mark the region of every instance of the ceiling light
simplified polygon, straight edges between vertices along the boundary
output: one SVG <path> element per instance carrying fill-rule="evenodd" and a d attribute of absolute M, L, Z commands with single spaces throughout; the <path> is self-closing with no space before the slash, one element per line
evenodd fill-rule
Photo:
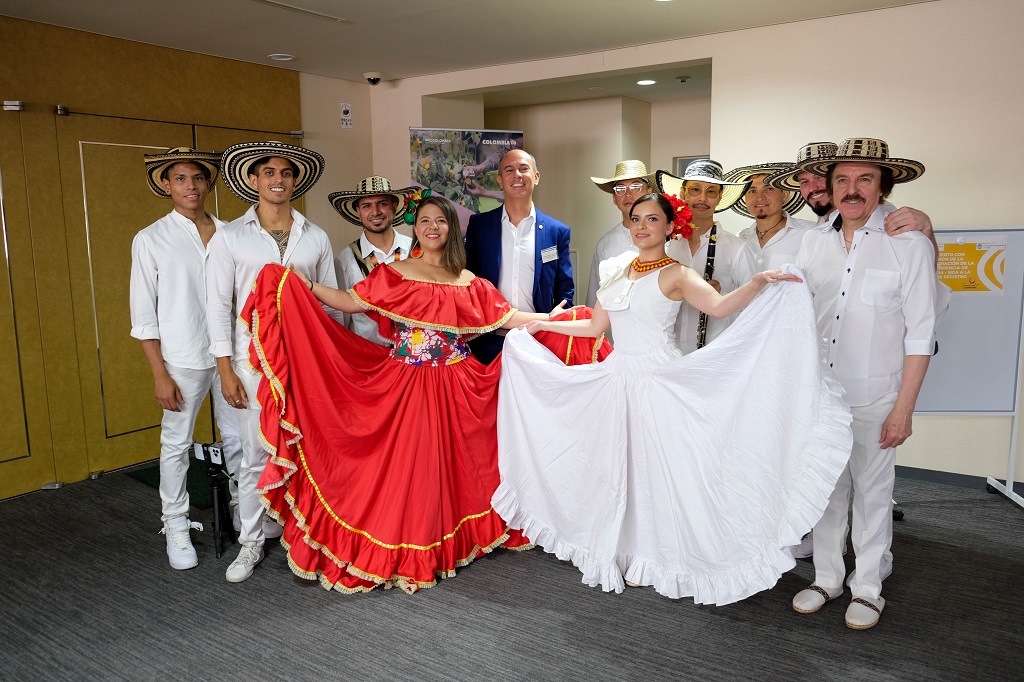
<path fill-rule="evenodd" d="M 639 80 L 637 81 L 637 85 L 646 86 L 653 85 L 657 82 L 655 80 L 647 79 L 642 79 L 644 80 Z"/>
<path fill-rule="evenodd" d="M 599 91 L 603 90 L 603 86 L 591 86 L 587 88 L 589 89 L 587 90 L 594 91 Z"/>
<path fill-rule="evenodd" d="M 268 55 L 271 60 L 278 61 L 289 61 L 294 60 L 294 56 L 289 54 L 278 53 Z"/>

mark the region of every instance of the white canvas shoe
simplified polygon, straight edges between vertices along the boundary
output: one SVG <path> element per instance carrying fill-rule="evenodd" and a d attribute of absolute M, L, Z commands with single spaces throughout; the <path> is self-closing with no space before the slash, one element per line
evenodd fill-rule
<path fill-rule="evenodd" d="M 859 630 L 865 630 L 874 627 L 878 622 L 886 601 L 881 596 L 876 599 L 854 597 L 845 615 L 845 622 L 848 628 Z"/>
<path fill-rule="evenodd" d="M 160 532 L 166 536 L 166 549 L 171 567 L 177 570 L 186 570 L 198 565 L 198 556 L 191 542 L 190 533 L 191 528 L 202 531 L 203 527 L 199 522 L 190 522 L 188 518 L 184 516 L 171 518 L 167 520 Z"/>
<path fill-rule="evenodd" d="M 809 614 L 817 612 L 828 602 L 839 598 L 843 592 L 842 588 L 830 590 L 820 586 L 812 584 L 795 595 L 792 601 L 792 608 L 797 612 L 803 614 Z"/>
<path fill-rule="evenodd" d="M 264 554 L 262 545 L 252 542 L 243 543 L 237 558 L 231 563 L 226 572 L 226 581 L 233 583 L 239 583 L 244 581 L 252 575 L 255 567 L 263 560 Z"/>
<path fill-rule="evenodd" d="M 799 544 L 793 547 L 792 555 L 796 559 L 805 559 L 813 556 L 813 532 L 809 532 L 804 535 Z"/>

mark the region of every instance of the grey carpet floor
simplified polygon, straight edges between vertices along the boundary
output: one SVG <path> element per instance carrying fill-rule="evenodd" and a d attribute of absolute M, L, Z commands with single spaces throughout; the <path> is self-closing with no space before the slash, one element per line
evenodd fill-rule
<path fill-rule="evenodd" d="M 689 601 L 671 601 L 648 589 L 631 589 L 619 596 L 583 586 L 577 569 L 537 550 L 520 553 L 499 551 L 461 570 L 458 577 L 411 596 L 394 589 L 350 597 L 293 577 L 279 545 L 268 545 L 268 557 L 248 582 L 232 586 L 222 577 L 237 548 L 233 547 L 219 560 L 214 557 L 210 511 L 195 511 L 193 518 L 208 525 L 195 537 L 201 565 L 187 572 L 169 569 L 159 528 L 157 491 L 119 472 L 100 479 L 0 502 L 3 542 L 0 552 L 0 680 L 609 680 L 973 680 L 1024 679 L 1024 512 L 1000 496 L 974 490 L 898 478 L 896 495 L 907 515 L 895 530 L 896 570 L 885 586 L 886 610 L 879 626 L 865 633 L 848 630 L 842 622 L 848 596 L 807 617 L 792 612 L 789 599 L 813 577 L 809 562 L 801 562 L 772 589 L 728 607 L 698 607 Z"/>

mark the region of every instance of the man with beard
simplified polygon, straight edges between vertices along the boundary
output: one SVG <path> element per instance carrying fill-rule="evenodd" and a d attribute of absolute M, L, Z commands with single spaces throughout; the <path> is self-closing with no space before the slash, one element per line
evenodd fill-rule
<path fill-rule="evenodd" d="M 756 271 L 755 256 L 750 247 L 735 235 L 721 228 L 714 218 L 714 214 L 728 209 L 741 199 L 747 187 L 747 183 L 724 180 L 721 163 L 710 159 L 698 159 L 688 164 L 682 179 L 659 169 L 656 174 L 656 182 L 660 192 L 674 195 L 688 203 L 693 215 L 694 230 L 688 240 L 670 241 L 666 247 L 667 255 L 697 271 L 721 294 L 726 294 L 749 281 Z M 677 342 L 684 355 L 711 342 L 735 319 L 735 315 L 725 318 L 712 318 L 684 302 L 676 322 Z"/>
<path fill-rule="evenodd" d="M 393 229 L 404 222 L 404 206 L 407 197 L 415 191 L 415 186 L 393 191 L 389 179 L 379 176 L 371 176 L 360 181 L 355 191 L 331 193 L 328 198 L 338 213 L 349 222 L 363 228 L 361 236 L 339 252 L 335 263 L 341 290 L 347 290 L 366 277 L 377 265 L 408 259 L 413 239 Z M 360 336 L 380 345 L 392 345 L 389 341 L 380 336 L 376 321 L 367 315 L 344 315 L 345 326 Z"/>
<path fill-rule="evenodd" d="M 725 175 L 725 179 L 737 182 L 750 182 L 742 200 L 732 207 L 738 214 L 754 219 L 754 223 L 740 232 L 738 237 L 748 243 L 756 256 L 757 270 L 776 269 L 786 263 L 793 263 L 805 233 L 814 224 L 791 216 L 804 205 L 804 199 L 799 192 L 780 190 L 765 183 L 765 178 L 778 171 L 790 167 L 789 163 L 762 163 L 734 169 Z"/>
<path fill-rule="evenodd" d="M 832 199 L 826 190 L 824 177 L 800 169 L 800 164 L 810 161 L 828 159 L 836 154 L 837 145 L 830 142 L 816 142 L 806 144 L 799 150 L 796 164 L 775 171 L 765 179 L 764 183 L 784 191 L 799 191 L 808 205 L 818 218 L 816 224 L 821 225 L 829 221 L 835 211 Z M 886 230 L 891 236 L 909 231 L 921 231 L 935 244 L 931 221 L 925 213 L 910 207 L 897 208 L 889 202 L 883 202 L 883 206 L 889 210 L 885 220 Z"/>
<path fill-rule="evenodd" d="M 814 530 L 814 583 L 794 596 L 792 606 L 798 613 L 812 613 L 842 595 L 846 571 L 841 551 L 849 530 L 848 515 L 851 492 L 853 499 L 852 543 L 856 556 L 856 567 L 848 582 L 853 598 L 844 618 L 851 629 L 867 629 L 876 625 L 886 602 L 881 596 L 882 581 L 891 569 L 892 516 L 891 503 L 895 471 L 895 448 L 911 436 L 912 414 L 933 350 L 936 315 L 936 280 L 933 268 L 935 252 L 927 237 L 914 231 L 894 236 L 886 235 L 884 202 L 895 184 L 912 181 L 925 172 L 920 162 L 889 157 L 887 143 L 876 139 L 848 139 L 841 144 L 833 158 L 801 162 L 800 170 L 822 175 L 839 214 L 832 223 L 817 227 L 806 234 L 797 259 L 812 293 L 819 333 L 827 345 L 827 361 L 835 372 L 852 412 L 854 443 L 849 462 Z"/>
<path fill-rule="evenodd" d="M 499 164 L 497 180 L 504 194 L 504 204 L 493 210 L 473 215 L 468 222 L 465 242 L 468 270 L 490 281 L 514 308 L 528 312 L 549 311 L 573 300 L 574 286 L 570 256 L 570 227 L 535 208 L 532 196 L 541 179 L 534 157 L 522 149 L 514 149 L 504 155 Z M 472 352 L 483 364 L 488 364 L 496 358 L 504 343 L 504 336 L 492 332 L 481 335 L 470 342 Z"/>
<path fill-rule="evenodd" d="M 617 163 L 612 178 L 591 178 L 598 188 L 610 194 L 614 204 L 621 214 L 622 218 L 621 222 L 606 233 L 597 243 L 591 267 L 586 305 L 592 308 L 596 305 L 596 297 L 599 286 L 599 265 L 602 261 L 629 251 L 637 252 L 626 224 L 629 220 L 630 208 L 638 198 L 651 191 L 652 180 L 643 162 L 636 160 L 628 160 Z"/>
<path fill-rule="evenodd" d="M 225 400 L 235 409 L 242 446 L 242 460 L 238 481 L 241 550 L 226 572 L 226 581 L 235 583 L 247 580 L 264 557 L 263 545 L 269 531 L 280 537 L 281 527 L 272 521 L 264 525 L 264 511 L 256 489 L 269 455 L 262 445 L 260 429 L 260 407 L 257 397 L 261 374 L 249 363 L 250 334 L 246 322 L 238 318 L 260 270 L 268 263 L 277 263 L 301 271 L 308 279 L 334 288 L 337 284 L 332 249 L 326 233 L 291 207 L 290 202 L 308 191 L 322 175 L 324 160 L 318 153 L 300 147 L 272 141 L 236 144 L 226 149 L 220 162 L 225 186 L 242 200 L 253 204 L 244 215 L 219 229 L 210 242 L 207 270 L 207 314 L 212 354 L 215 358 Z"/>

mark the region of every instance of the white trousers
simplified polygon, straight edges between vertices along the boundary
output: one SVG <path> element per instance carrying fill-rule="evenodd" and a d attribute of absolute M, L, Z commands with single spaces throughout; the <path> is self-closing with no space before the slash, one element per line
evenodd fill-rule
<path fill-rule="evenodd" d="M 233 363 L 234 370 L 241 381 L 248 399 L 247 409 L 234 409 L 240 437 L 242 452 L 238 481 L 238 508 L 241 526 L 239 542 L 254 542 L 262 546 L 264 540 L 262 522 L 264 511 L 257 490 L 259 480 L 265 468 L 268 453 L 262 445 L 260 431 L 260 408 L 257 401 L 257 393 L 261 376 L 254 371 L 248 363 Z"/>
<path fill-rule="evenodd" d="M 815 584 L 830 590 L 841 589 L 845 575 L 845 566 L 842 553 L 847 532 L 851 492 L 853 497 L 851 542 L 855 553 L 855 571 L 849 582 L 853 596 L 874 599 L 880 596 L 883 579 L 891 566 L 892 520 L 892 497 L 895 475 L 895 448 L 881 449 L 879 442 L 882 425 L 894 405 L 897 394 L 893 392 L 885 395 L 868 405 L 851 409 L 854 442 L 849 463 L 837 483 L 822 517 L 814 528 L 814 550 Z"/>
<path fill-rule="evenodd" d="M 160 480 L 159 490 L 162 506 L 162 520 L 166 522 L 170 518 L 189 515 L 189 499 L 186 487 L 187 474 L 195 424 L 202 404 L 207 394 L 212 394 L 215 415 L 224 446 L 223 454 L 228 471 L 232 478 L 237 479 L 242 453 L 235 417 L 223 397 L 216 368 L 198 369 L 179 368 L 165 363 L 166 369 L 179 388 L 184 401 L 180 413 L 164 410 L 161 423 Z"/>

